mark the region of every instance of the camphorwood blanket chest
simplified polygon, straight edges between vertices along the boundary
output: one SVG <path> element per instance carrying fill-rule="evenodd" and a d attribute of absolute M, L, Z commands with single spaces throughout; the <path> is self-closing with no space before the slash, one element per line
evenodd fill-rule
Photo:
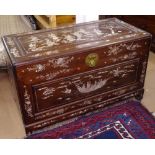
<path fill-rule="evenodd" d="M 109 18 L 109 19 L 70 26 L 19 34 L 4 36 L 2 39 L 7 51 L 8 59 L 8 67 L 10 78 L 10 80 L 15 87 L 14 89 L 18 96 L 20 107 L 27 134 L 31 133 L 36 130 L 41 129 L 48 126 L 83 114 L 103 107 L 107 105 L 131 98 L 135 97 L 141 99 L 143 95 L 143 88 L 151 38 L 150 34 L 115 18 Z"/>

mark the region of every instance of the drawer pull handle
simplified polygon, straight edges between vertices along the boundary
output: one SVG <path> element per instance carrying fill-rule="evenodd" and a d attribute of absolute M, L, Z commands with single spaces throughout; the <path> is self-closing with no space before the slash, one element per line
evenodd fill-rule
<path fill-rule="evenodd" d="M 88 54 L 85 60 L 86 65 L 90 67 L 95 67 L 96 66 L 99 59 L 99 58 L 98 54 L 94 53 L 90 53 L 89 56 Z"/>

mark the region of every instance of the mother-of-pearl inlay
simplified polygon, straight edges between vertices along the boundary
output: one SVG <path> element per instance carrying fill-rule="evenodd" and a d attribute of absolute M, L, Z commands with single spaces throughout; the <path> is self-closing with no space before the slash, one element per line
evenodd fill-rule
<path fill-rule="evenodd" d="M 12 37 L 7 36 L 7 37 L 6 41 L 9 46 L 10 50 L 10 53 L 16 58 L 25 57 L 38 58 L 36 57 L 46 56 L 54 54 L 59 53 L 64 49 L 69 50 L 74 47 L 75 49 L 80 48 L 92 46 L 93 44 L 97 44 L 95 46 L 101 42 L 102 42 L 102 45 L 107 43 L 107 42 L 111 41 L 111 37 L 113 37 L 114 35 L 115 41 L 120 41 L 126 39 L 143 35 L 147 35 L 147 33 L 143 31 L 129 25 L 116 19 L 111 19 L 113 20 L 108 20 L 96 22 L 92 23 L 88 25 L 83 25 L 75 27 L 68 27 L 59 29 L 56 31 L 46 31 L 43 33 L 31 33 L 27 33 L 30 35 L 16 36 L 16 35 Z M 24 53 L 19 51 L 21 48 L 18 49 L 17 42 L 21 43 L 19 45 L 23 44 L 25 46 L 22 48 L 24 51 Z M 59 48 L 59 47 L 64 44 L 65 44 L 65 48 Z M 137 46 L 132 46 L 133 50 Z M 72 47 L 70 48 L 69 44 L 72 44 Z M 56 53 L 53 51 L 57 50 L 57 52 Z M 68 46 L 67 48 L 66 46 L 67 44 Z M 128 50 L 132 50 L 131 48 Z M 87 43 L 90 42 L 92 43 Z"/>

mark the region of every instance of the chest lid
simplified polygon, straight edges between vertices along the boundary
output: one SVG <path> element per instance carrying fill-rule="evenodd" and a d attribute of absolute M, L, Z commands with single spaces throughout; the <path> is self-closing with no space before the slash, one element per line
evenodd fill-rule
<path fill-rule="evenodd" d="M 110 18 L 104 20 L 84 23 L 71 26 L 62 27 L 31 32 L 19 34 L 4 36 L 2 39 L 9 56 L 10 56 L 12 63 L 16 65 L 24 63 L 29 63 L 32 61 L 49 58 L 49 57 L 53 57 L 75 52 L 78 52 L 100 47 L 119 42 L 150 36 L 150 34 L 144 31 L 134 27 L 126 23 L 115 18 Z"/>

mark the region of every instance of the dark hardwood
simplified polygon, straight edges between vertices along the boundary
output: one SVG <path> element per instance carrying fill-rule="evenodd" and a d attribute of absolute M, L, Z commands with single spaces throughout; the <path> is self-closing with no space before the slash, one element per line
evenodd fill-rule
<path fill-rule="evenodd" d="M 155 52 L 155 15 L 100 15 L 99 17 L 100 19 L 104 19 L 108 18 L 115 17 L 128 23 L 144 30 L 152 34 L 152 40 L 151 47 L 151 51 Z"/>
<path fill-rule="evenodd" d="M 8 54 L 8 65 L 10 69 L 11 82 L 16 84 L 14 89 L 17 92 L 20 106 L 27 134 L 31 133 L 34 131 L 56 123 L 100 108 L 118 102 L 134 97 L 140 99 L 142 98 L 144 89 L 143 88 L 151 38 L 150 34 L 142 30 L 136 28 L 115 18 L 105 20 L 87 23 L 71 26 L 33 32 L 4 36 L 2 39 Z"/>

